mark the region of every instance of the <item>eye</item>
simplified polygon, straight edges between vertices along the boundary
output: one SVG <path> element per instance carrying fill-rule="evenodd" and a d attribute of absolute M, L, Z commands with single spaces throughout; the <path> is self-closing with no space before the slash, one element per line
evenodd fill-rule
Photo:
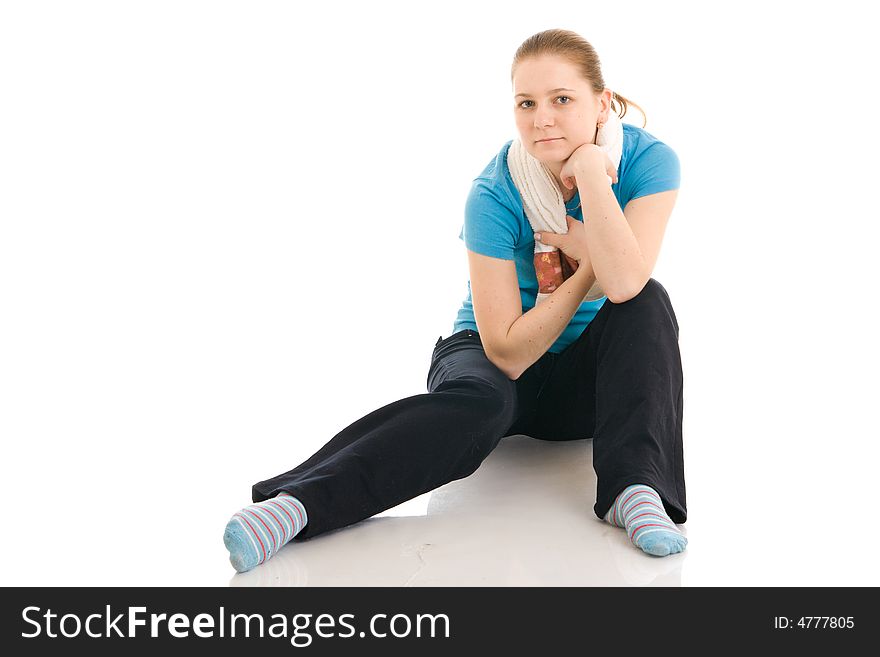
<path fill-rule="evenodd" d="M 530 103 L 534 101 L 526 100 L 519 103 L 519 107 L 523 109 L 528 109 L 528 107 L 523 107 L 524 103 Z M 558 99 L 564 98 L 568 100 L 570 102 L 571 98 L 567 96 L 559 96 L 555 98 Z M 566 103 L 560 103 L 563 104 L 571 104 L 568 102 L 564 102 Z"/>

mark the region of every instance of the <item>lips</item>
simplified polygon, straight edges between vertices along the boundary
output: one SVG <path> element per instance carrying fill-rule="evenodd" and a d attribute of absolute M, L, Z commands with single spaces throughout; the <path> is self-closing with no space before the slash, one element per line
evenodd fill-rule
<path fill-rule="evenodd" d="M 548 138 L 546 139 L 537 140 L 536 144 L 537 143 L 540 143 L 558 140 L 562 138 Z"/>

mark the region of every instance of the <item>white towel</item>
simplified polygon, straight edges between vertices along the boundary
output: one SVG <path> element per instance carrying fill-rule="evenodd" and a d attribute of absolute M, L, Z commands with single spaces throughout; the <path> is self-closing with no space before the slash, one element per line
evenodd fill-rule
<path fill-rule="evenodd" d="M 562 194 L 549 168 L 529 153 L 522 144 L 520 139 L 514 139 L 508 152 L 507 161 L 511 176 L 520 193 L 526 215 L 534 232 L 551 232 L 559 234 L 567 233 L 566 209 Z M 614 111 L 609 111 L 607 120 L 598 131 L 597 146 L 607 154 L 611 162 L 618 169 L 622 153 L 623 139 L 623 128 L 620 119 Z M 545 262 L 553 262 L 557 280 L 561 281 L 568 277 L 561 263 L 564 253 L 547 256 L 541 254 L 553 254 L 558 248 L 535 241 L 535 261 L 543 257 Z M 604 297 L 604 292 L 597 281 L 586 294 L 583 301 L 593 301 Z M 551 294 L 538 292 L 536 304 L 548 298 Z M 614 181 L 608 175 L 609 185 Z"/>

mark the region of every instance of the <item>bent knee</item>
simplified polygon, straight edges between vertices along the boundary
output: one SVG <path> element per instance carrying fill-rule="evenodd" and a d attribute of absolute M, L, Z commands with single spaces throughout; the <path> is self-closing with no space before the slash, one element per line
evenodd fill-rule
<path fill-rule="evenodd" d="M 667 321 L 669 326 L 673 327 L 677 336 L 679 329 L 677 318 L 669 296 L 664 286 L 654 278 L 650 278 L 642 290 L 634 297 L 622 303 L 612 304 L 612 309 L 616 309 L 616 312 L 625 312 L 632 322 L 644 322 L 654 327 L 661 326 Z"/>

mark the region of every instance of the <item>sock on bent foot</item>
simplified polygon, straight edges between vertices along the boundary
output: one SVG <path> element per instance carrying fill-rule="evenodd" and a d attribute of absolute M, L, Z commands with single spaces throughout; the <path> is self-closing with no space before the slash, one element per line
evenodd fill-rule
<path fill-rule="evenodd" d="M 688 540 L 678 529 L 666 513 L 658 493 L 652 488 L 643 484 L 635 484 L 627 487 L 620 493 L 605 516 L 605 520 L 616 527 L 625 527 L 632 543 L 647 553 L 657 556 L 665 556 L 685 550 Z"/>
<path fill-rule="evenodd" d="M 282 490 L 276 497 L 247 506 L 232 516 L 225 529 L 223 542 L 230 553 L 230 561 L 237 572 L 245 572 L 266 561 L 302 530 L 308 520 L 304 506 L 297 498 Z"/>

